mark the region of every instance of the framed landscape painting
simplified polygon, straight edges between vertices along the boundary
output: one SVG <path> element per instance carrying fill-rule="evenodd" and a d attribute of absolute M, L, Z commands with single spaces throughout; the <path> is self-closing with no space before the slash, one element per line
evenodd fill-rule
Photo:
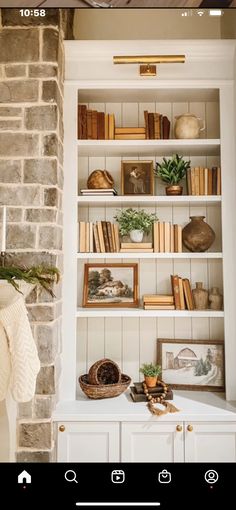
<path fill-rule="evenodd" d="M 121 172 L 121 187 L 122 195 L 153 195 L 154 191 L 154 180 L 153 165 L 153 161 L 142 161 L 122 161 Z"/>
<path fill-rule="evenodd" d="M 172 387 L 178 389 L 195 390 L 224 391 L 224 343 L 220 340 L 189 340 L 167 339 L 158 339 L 158 362 L 162 368 L 162 379 Z"/>
<path fill-rule="evenodd" d="M 84 271 L 83 307 L 120 307 L 124 308 L 129 307 L 139 307 L 138 290 L 138 264 L 134 263 L 115 264 L 105 264 L 99 263 L 97 264 L 85 264 Z"/>

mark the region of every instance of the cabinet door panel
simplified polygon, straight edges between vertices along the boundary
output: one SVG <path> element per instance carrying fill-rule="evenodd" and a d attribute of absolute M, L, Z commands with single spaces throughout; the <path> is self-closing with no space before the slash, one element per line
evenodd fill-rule
<path fill-rule="evenodd" d="M 64 432 L 58 431 L 58 462 L 119 462 L 119 423 L 102 423 L 82 422 L 80 423 L 66 423 Z"/>
<path fill-rule="evenodd" d="M 188 424 L 186 424 L 185 431 L 185 462 L 236 462 L 236 423 L 192 423 L 193 430 L 190 433 L 187 429 Z"/>
<path fill-rule="evenodd" d="M 176 427 L 180 423 L 122 423 L 122 435 L 121 458 L 122 462 L 182 462 L 184 454 L 183 436 L 183 432 L 177 432 Z"/>

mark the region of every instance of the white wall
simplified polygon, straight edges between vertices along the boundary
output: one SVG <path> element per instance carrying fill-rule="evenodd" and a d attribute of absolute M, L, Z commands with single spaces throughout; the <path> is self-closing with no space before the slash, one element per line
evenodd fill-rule
<path fill-rule="evenodd" d="M 74 33 L 75 39 L 128 39 L 221 39 L 221 22 L 220 18 L 210 17 L 207 13 L 200 18 L 194 11 L 190 17 L 181 17 L 181 9 L 146 9 L 131 9 L 103 10 L 79 9 L 75 11 L 74 28 Z"/>

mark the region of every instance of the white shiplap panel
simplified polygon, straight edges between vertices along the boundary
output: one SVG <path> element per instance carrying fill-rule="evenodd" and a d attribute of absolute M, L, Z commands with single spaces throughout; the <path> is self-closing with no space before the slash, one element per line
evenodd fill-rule
<path fill-rule="evenodd" d="M 199 259 L 199 260 L 192 259 L 191 263 L 190 274 L 192 288 L 195 288 L 195 283 L 198 282 L 202 282 L 203 284 L 204 289 L 208 290 L 208 268 L 207 261 L 203 259 Z"/>
<path fill-rule="evenodd" d="M 196 340 L 204 340 L 204 339 L 208 340 L 210 331 L 209 318 L 192 318 L 192 338 Z"/>
<path fill-rule="evenodd" d="M 87 363 L 87 325 L 88 319 L 86 318 L 79 318 L 81 319 L 77 319 L 77 365 L 76 372 L 77 378 L 81 375 L 87 373 L 87 368 L 88 370 Z M 77 381 L 77 390 L 79 386 L 78 380 Z"/>
<path fill-rule="evenodd" d="M 174 318 L 166 318 L 162 317 L 164 318 L 159 318 L 157 319 L 158 337 L 159 339 L 166 338 L 174 338 Z"/>
<path fill-rule="evenodd" d="M 190 102 L 189 105 L 189 112 L 192 114 L 196 115 L 196 117 L 198 117 L 200 129 L 206 125 L 206 110 L 205 103 L 203 102 Z M 206 129 L 200 131 L 200 138 L 206 138 Z"/>
<path fill-rule="evenodd" d="M 179 339 L 191 339 L 192 337 L 192 329 L 191 318 L 175 318 L 174 321 L 174 338 Z"/>
<path fill-rule="evenodd" d="M 139 362 L 140 366 L 144 363 L 156 363 L 157 357 L 157 341 L 156 343 L 157 335 L 157 320 L 154 318 L 141 318 L 140 321 L 140 358 Z M 143 376 L 141 373 L 139 376 L 139 380 L 143 380 Z"/>
<path fill-rule="evenodd" d="M 131 377 L 133 381 L 139 380 L 140 357 L 139 352 L 139 319 L 131 318 L 123 318 L 123 327 L 122 331 L 123 341 L 123 372 L 127 374 Z"/>
<path fill-rule="evenodd" d="M 215 239 L 209 250 L 210 251 L 212 252 L 217 251 L 222 251 L 222 239 L 221 218 L 221 208 L 215 205 L 212 205 L 208 204 L 206 211 L 206 220 L 207 222 L 215 232 Z"/>
<path fill-rule="evenodd" d="M 91 110 L 95 110 L 100 112 L 104 112 L 105 110 L 105 103 L 89 103 L 88 109 L 89 108 Z"/>
<path fill-rule="evenodd" d="M 206 133 L 206 137 L 209 138 L 218 138 L 220 137 L 219 118 L 219 103 L 217 102 L 207 102 L 206 105 L 206 127 L 207 125 Z"/>
<path fill-rule="evenodd" d="M 122 103 L 122 123 L 123 127 L 136 127 L 138 126 L 139 116 L 139 107 L 138 103 Z"/>
<path fill-rule="evenodd" d="M 105 321 L 105 357 L 110 359 L 116 362 L 121 369 L 122 362 L 122 318 L 106 318 Z"/>
<path fill-rule="evenodd" d="M 115 126 L 118 127 L 122 126 L 122 107 L 121 103 L 106 103 L 105 109 L 105 113 L 108 114 L 114 114 L 115 118 Z"/>
<path fill-rule="evenodd" d="M 77 274 L 78 274 L 77 281 L 77 300 L 78 306 L 82 306 L 83 289 L 84 281 L 84 267 L 86 262 L 87 264 L 88 260 L 89 259 L 86 259 L 81 262 L 79 260 L 77 264 L 78 269 Z"/>
<path fill-rule="evenodd" d="M 82 156 L 78 158 L 78 193 L 79 191 L 79 190 L 87 187 L 87 181 L 89 173 L 89 158 L 87 157 L 82 157 Z"/>
<path fill-rule="evenodd" d="M 106 157 L 105 162 L 105 169 L 110 173 L 113 178 L 114 182 L 114 186 L 118 193 L 119 194 L 121 194 L 121 157 Z"/>
<path fill-rule="evenodd" d="M 213 260 L 209 260 L 208 263 L 208 282 L 209 290 L 214 286 L 219 288 L 221 293 L 222 293 L 223 285 L 223 272 L 222 261 L 220 260 L 215 259 Z"/>
<path fill-rule="evenodd" d="M 210 339 L 215 340 L 224 340 L 224 320 L 220 318 L 213 318 L 215 319 L 210 319 Z"/>
<path fill-rule="evenodd" d="M 155 294 L 158 290 L 156 284 L 157 279 L 156 278 L 156 264 L 155 260 L 151 259 L 146 259 L 148 260 L 142 259 L 144 260 L 139 260 L 139 270 L 140 286 L 139 284 L 140 292 L 140 298 L 142 299 L 143 295 L 146 294 Z"/>
<path fill-rule="evenodd" d="M 89 157 L 89 175 L 95 170 L 99 169 L 101 170 L 105 169 L 105 157 L 93 156 L 95 157 Z"/>
<path fill-rule="evenodd" d="M 87 358 L 88 368 L 99 359 L 103 359 L 105 354 L 105 342 L 104 327 L 105 319 L 98 317 L 88 319 L 88 339 Z"/>

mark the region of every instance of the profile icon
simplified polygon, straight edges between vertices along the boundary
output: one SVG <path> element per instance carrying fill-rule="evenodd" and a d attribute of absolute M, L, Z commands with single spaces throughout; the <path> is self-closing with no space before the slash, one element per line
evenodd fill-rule
<path fill-rule="evenodd" d="M 216 483 L 218 481 L 219 477 L 218 473 L 214 470 L 208 470 L 205 474 L 204 478 L 207 483 L 212 484 Z"/>

